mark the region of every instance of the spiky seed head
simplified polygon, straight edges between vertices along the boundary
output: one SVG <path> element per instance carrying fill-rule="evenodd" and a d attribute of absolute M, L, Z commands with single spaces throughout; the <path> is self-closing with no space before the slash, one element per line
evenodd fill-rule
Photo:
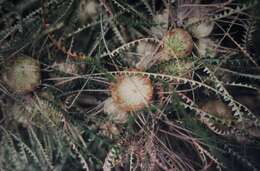
<path fill-rule="evenodd" d="M 163 39 L 163 43 L 162 54 L 161 60 L 168 60 L 172 58 L 180 58 L 189 56 L 192 52 L 193 46 L 193 41 L 191 36 L 188 32 L 183 29 L 179 28 L 176 28 L 166 33 Z"/>
<path fill-rule="evenodd" d="M 135 76 L 128 76 L 124 75 L 122 76 L 118 76 L 116 80 L 116 82 L 111 85 L 111 91 L 112 97 L 114 101 L 120 108 L 122 110 L 126 112 L 133 111 L 131 112 L 136 111 L 144 109 L 146 106 L 150 104 L 152 99 L 153 93 L 153 87 L 150 79 L 142 76 L 133 75 Z"/>
<path fill-rule="evenodd" d="M 3 79 L 13 92 L 18 93 L 25 93 L 33 91 L 34 89 L 40 85 L 41 81 L 40 65 L 39 61 L 33 58 L 26 56 L 20 56 L 15 59 L 15 60 L 10 62 L 7 67 L 5 72 L 3 75 Z"/>

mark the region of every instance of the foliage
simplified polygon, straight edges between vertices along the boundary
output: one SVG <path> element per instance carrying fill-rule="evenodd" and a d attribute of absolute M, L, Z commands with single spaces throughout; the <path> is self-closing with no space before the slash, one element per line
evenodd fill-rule
<path fill-rule="evenodd" d="M 257 1 L 239 1 L 235 0 L 217 1 L 200 1 L 190 0 L 176 1 L 154 0 L 123 1 L 113 0 L 23 0 L 14 1 L 0 0 L 0 69 L 1 73 L 0 90 L 0 170 L 87 170 L 161 170 L 258 170 L 260 128 L 259 107 L 255 104 L 259 99 L 259 59 L 255 49 L 258 20 Z M 4 76 L 9 64 L 22 56 L 35 59 L 41 63 L 41 84 L 25 92 L 19 92 L 10 88 L 10 83 Z M 138 108 L 125 110 L 114 100 L 115 83 L 126 77 L 134 76 L 145 83 L 151 82 L 153 93 Z M 191 54 L 181 57 L 163 53 L 166 47 L 180 52 L 184 47 L 182 37 L 169 38 L 165 43 L 165 35 L 177 28 L 185 29 L 192 38 L 193 49 Z M 140 87 L 148 87 L 131 85 L 131 90 Z M 106 109 L 109 98 L 113 102 Z M 211 42 L 202 45 L 198 42 Z M 240 161 L 239 166 L 233 161 Z M 201 34 L 201 30 L 209 34 Z M 146 91 L 138 90 L 140 94 Z M 122 93 L 126 96 L 130 93 Z M 211 41 L 200 41 L 206 39 Z"/>

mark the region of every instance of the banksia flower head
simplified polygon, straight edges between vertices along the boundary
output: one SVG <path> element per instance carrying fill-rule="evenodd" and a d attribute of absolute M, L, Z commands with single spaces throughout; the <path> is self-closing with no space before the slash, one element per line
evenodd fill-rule
<path fill-rule="evenodd" d="M 13 92 L 18 93 L 25 93 L 33 91 L 37 86 L 39 86 L 41 81 L 40 66 L 39 62 L 37 60 L 27 56 L 20 56 L 15 59 L 15 60 L 10 62 L 7 67 L 5 72 L 3 75 L 3 79 L 8 86 Z"/>
<path fill-rule="evenodd" d="M 149 105 L 152 99 L 153 93 L 153 89 L 152 84 L 150 79 L 142 76 L 138 76 L 137 75 L 133 76 L 121 76 L 117 77 L 116 82 L 112 84 L 111 88 L 112 98 L 114 102 L 118 105 L 120 109 L 126 112 L 132 112 L 144 109 L 147 105 Z"/>
<path fill-rule="evenodd" d="M 163 55 L 162 56 L 162 60 L 168 60 L 172 58 L 182 58 L 188 56 L 192 53 L 193 47 L 193 41 L 191 35 L 186 31 L 182 29 L 178 28 L 172 30 L 167 32 L 163 39 L 163 47 L 162 51 Z"/>

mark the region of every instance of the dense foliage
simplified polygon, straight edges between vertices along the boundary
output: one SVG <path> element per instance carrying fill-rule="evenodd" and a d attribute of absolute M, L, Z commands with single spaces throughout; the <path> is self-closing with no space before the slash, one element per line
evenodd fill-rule
<path fill-rule="evenodd" d="M 171 170 L 183 171 L 212 170 L 259 170 L 260 108 L 259 79 L 260 63 L 257 49 L 258 1 L 218 0 L 9 0 L 0 0 L 0 147 L 0 171 L 69 170 L 105 170 L 140 170 L 144 171 Z"/>

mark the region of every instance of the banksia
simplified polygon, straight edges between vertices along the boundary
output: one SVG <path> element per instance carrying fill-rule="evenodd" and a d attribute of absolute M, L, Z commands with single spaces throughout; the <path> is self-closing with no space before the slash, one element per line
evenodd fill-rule
<path fill-rule="evenodd" d="M 160 59 L 164 60 L 168 60 L 174 58 L 182 58 L 191 55 L 193 48 L 193 41 L 191 35 L 186 31 L 180 28 L 177 28 L 167 32 L 163 39 L 162 58 Z"/>
<path fill-rule="evenodd" d="M 40 85 L 41 81 L 40 65 L 39 61 L 33 58 L 26 56 L 20 56 L 15 59 L 15 60 L 10 62 L 7 66 L 5 71 L 3 75 L 3 79 L 8 86 L 13 92 L 18 93 L 25 93 L 33 91 L 34 89 Z"/>
<path fill-rule="evenodd" d="M 116 82 L 112 84 L 111 88 L 111 92 L 113 101 L 117 104 L 122 111 L 128 112 L 132 112 L 144 109 L 146 106 L 150 104 L 152 99 L 153 93 L 153 89 L 151 81 L 149 78 L 143 78 L 145 77 L 134 75 L 136 76 L 120 76 L 116 78 Z"/>

